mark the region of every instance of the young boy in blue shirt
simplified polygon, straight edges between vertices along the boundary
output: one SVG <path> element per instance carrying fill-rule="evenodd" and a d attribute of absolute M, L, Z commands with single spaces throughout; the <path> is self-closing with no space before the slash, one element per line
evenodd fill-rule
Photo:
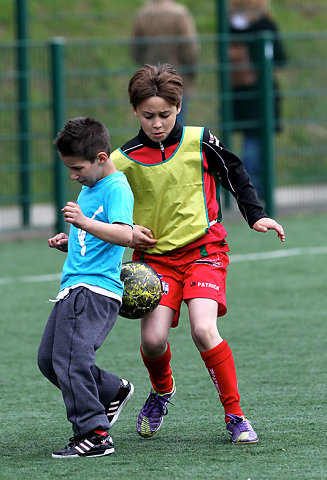
<path fill-rule="evenodd" d="M 62 210 L 65 219 L 70 225 L 69 237 L 64 233 L 59 233 L 48 240 L 49 247 L 68 252 L 63 268 L 60 291 L 56 299 L 56 303 L 45 328 L 38 352 L 38 364 L 42 374 L 61 390 L 66 408 L 68 420 L 72 423 L 74 436 L 64 448 L 53 453 L 53 458 L 66 458 L 107 455 L 114 452 L 114 445 L 108 430 L 116 421 L 122 409 L 133 394 L 134 388 L 131 383 L 95 366 L 95 352 L 102 344 L 115 323 L 120 308 L 123 289 L 120 273 L 124 247 L 131 245 L 133 232 L 133 195 L 124 173 L 117 171 L 110 157 L 110 142 L 108 130 L 102 123 L 88 117 L 79 117 L 67 122 L 54 141 L 62 161 L 69 170 L 71 179 L 79 182 L 83 186 L 76 202 L 68 202 Z"/>

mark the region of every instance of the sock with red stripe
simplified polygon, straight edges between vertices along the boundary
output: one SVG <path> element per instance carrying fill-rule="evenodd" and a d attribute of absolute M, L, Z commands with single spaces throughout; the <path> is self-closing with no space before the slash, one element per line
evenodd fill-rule
<path fill-rule="evenodd" d="M 167 343 L 167 349 L 165 353 L 161 356 L 154 359 L 150 359 L 145 356 L 142 351 L 142 346 L 140 350 L 142 358 L 145 366 L 149 373 L 150 380 L 154 389 L 160 393 L 166 393 L 171 392 L 173 387 L 172 372 L 170 365 L 171 356 L 171 352 L 169 343 Z"/>
<path fill-rule="evenodd" d="M 236 371 L 233 355 L 227 341 L 224 340 L 213 348 L 204 352 L 200 352 L 202 358 L 206 366 L 216 388 L 225 411 L 225 421 L 228 422 L 229 420 L 226 416 L 227 413 L 244 416 L 240 406 L 240 396 L 238 390 Z"/>
<path fill-rule="evenodd" d="M 108 435 L 108 431 L 106 431 L 95 429 L 97 430 L 92 431 L 95 433 L 104 437 L 106 437 Z"/>

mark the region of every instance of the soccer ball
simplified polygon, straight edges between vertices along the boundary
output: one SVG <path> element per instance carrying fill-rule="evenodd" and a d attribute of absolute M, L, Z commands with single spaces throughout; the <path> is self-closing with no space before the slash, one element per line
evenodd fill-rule
<path fill-rule="evenodd" d="M 131 319 L 137 319 L 154 310 L 158 305 L 163 294 L 161 281 L 158 275 L 152 267 L 144 263 L 131 261 L 122 264 L 122 266 L 120 278 L 124 285 L 124 290 L 122 298 L 122 304 L 120 308 L 119 315 Z"/>

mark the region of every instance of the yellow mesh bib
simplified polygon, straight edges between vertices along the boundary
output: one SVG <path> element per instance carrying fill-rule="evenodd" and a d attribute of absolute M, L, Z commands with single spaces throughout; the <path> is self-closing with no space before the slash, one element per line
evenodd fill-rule
<path fill-rule="evenodd" d="M 144 226 L 152 230 L 154 236 L 158 241 L 155 247 L 146 250 L 147 253 L 161 254 L 188 244 L 205 234 L 209 224 L 204 188 L 202 146 L 203 127 L 184 127 L 182 139 L 173 155 L 161 163 L 152 165 L 140 163 L 125 155 L 120 150 L 116 150 L 111 156 L 117 169 L 124 172 L 134 193 L 134 223 Z"/>

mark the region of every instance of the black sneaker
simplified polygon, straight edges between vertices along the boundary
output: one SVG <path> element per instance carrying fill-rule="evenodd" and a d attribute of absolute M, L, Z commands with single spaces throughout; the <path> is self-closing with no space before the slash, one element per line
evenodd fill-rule
<path fill-rule="evenodd" d="M 91 457 L 108 455 L 114 452 L 114 444 L 112 439 L 108 432 L 95 430 L 83 436 L 75 437 L 71 438 L 68 445 L 62 449 L 53 452 L 52 457 L 55 458 L 64 458 Z"/>
<path fill-rule="evenodd" d="M 134 392 L 134 387 L 131 383 L 124 379 L 120 379 L 120 387 L 116 396 L 110 404 L 106 406 L 105 411 L 107 415 L 111 428 L 115 424 L 122 410 L 132 396 Z"/>

